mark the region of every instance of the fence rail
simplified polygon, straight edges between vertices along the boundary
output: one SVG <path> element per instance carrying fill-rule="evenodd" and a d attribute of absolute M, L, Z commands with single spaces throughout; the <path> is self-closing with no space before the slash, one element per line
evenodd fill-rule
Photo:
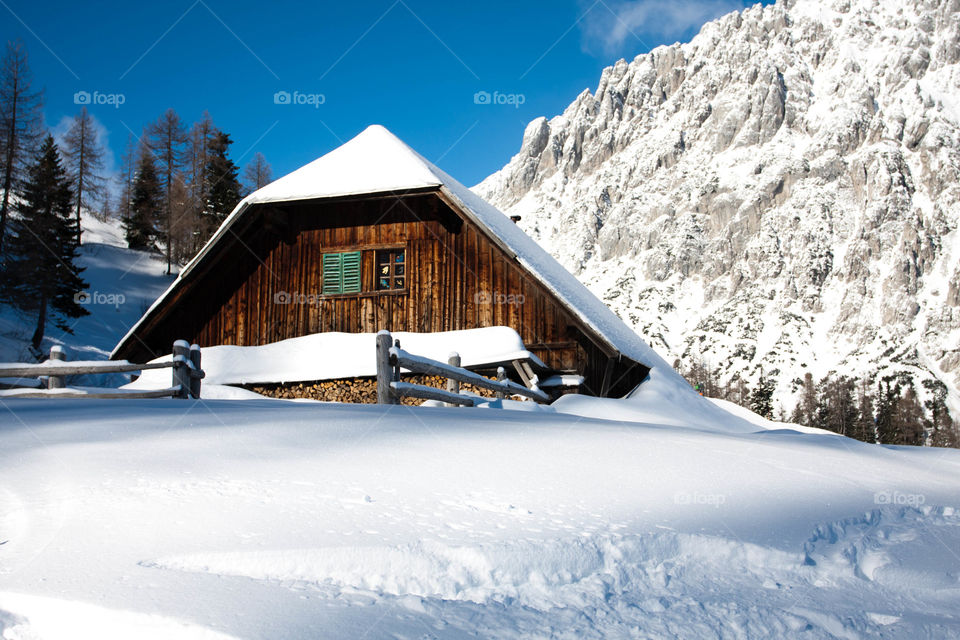
<path fill-rule="evenodd" d="M 10 398 L 54 398 L 71 399 L 75 398 L 98 399 L 143 399 L 169 397 L 179 397 L 180 386 L 157 390 L 133 391 L 89 391 L 82 389 L 65 388 L 61 389 L 27 389 L 21 390 L 17 389 L 12 393 L 5 394 L 1 397 Z"/>
<path fill-rule="evenodd" d="M 172 362 L 164 362 L 144 364 L 138 364 L 121 361 L 116 362 L 104 361 L 75 362 L 59 361 L 52 363 L 48 360 L 47 362 L 38 364 L 0 363 L 0 377 L 15 378 L 30 378 L 43 376 L 60 377 L 71 375 L 96 374 L 103 373 L 119 373 L 172 367 Z"/>
<path fill-rule="evenodd" d="M 497 398 L 502 399 L 508 395 L 518 395 L 527 397 L 539 402 L 549 403 L 550 397 L 535 386 L 526 387 L 507 379 L 503 367 L 498 367 L 498 380 L 492 380 L 461 367 L 459 354 L 451 353 L 448 364 L 409 353 L 400 348 L 399 341 L 394 342 L 389 332 L 383 330 L 377 334 L 377 395 L 379 404 L 398 404 L 402 396 L 442 401 L 450 405 L 476 406 L 477 397 L 459 393 L 459 383 L 465 383 L 496 392 Z M 400 368 L 424 375 L 441 376 L 448 379 L 447 390 L 400 381 Z"/>
<path fill-rule="evenodd" d="M 201 381 L 205 375 L 201 367 L 201 353 L 199 345 L 190 345 L 186 340 L 177 340 L 173 345 L 171 360 L 156 363 L 138 364 L 128 362 L 90 361 L 67 362 L 65 352 L 58 346 L 51 348 L 49 361 L 36 364 L 12 363 L 0 363 L 0 378 L 47 378 L 47 389 L 30 388 L 8 390 L 3 397 L 30 398 L 91 398 L 100 399 L 172 397 L 185 399 L 200 397 Z M 109 373 L 121 373 L 156 369 L 172 368 L 172 385 L 164 389 L 137 391 L 109 390 L 92 390 L 65 387 L 64 376 Z"/>

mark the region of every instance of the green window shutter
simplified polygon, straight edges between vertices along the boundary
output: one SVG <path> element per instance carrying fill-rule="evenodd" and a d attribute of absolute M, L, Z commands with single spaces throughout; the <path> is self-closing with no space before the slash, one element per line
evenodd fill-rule
<path fill-rule="evenodd" d="M 327 295 L 349 293 L 359 293 L 361 289 L 361 251 L 342 253 L 329 253 L 323 254 L 322 269 L 322 294 Z"/>
<path fill-rule="evenodd" d="M 342 293 L 342 254 L 334 253 L 324 253 L 322 261 L 322 293 L 325 295 Z"/>
<path fill-rule="evenodd" d="M 342 293 L 357 293 L 361 291 L 361 253 L 359 251 L 340 254 L 342 257 Z"/>

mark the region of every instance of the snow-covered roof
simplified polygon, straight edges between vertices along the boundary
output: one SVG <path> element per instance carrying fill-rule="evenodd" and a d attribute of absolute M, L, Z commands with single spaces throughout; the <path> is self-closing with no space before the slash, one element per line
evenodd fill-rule
<path fill-rule="evenodd" d="M 441 186 L 446 181 L 436 174 L 440 171 L 381 125 L 372 125 L 351 140 L 321 157 L 250 194 L 244 201 L 251 204 L 277 202 L 406 190 Z"/>
<path fill-rule="evenodd" d="M 205 257 L 210 250 L 252 205 L 433 188 L 439 190 L 507 252 L 515 257 L 536 278 L 559 298 L 583 323 L 592 328 L 609 347 L 627 357 L 651 367 L 669 367 L 644 341 L 581 283 L 504 214 L 417 153 L 383 126 L 371 125 L 353 139 L 314 161 L 284 176 L 244 198 L 201 250 L 117 346 L 125 343 Z"/>

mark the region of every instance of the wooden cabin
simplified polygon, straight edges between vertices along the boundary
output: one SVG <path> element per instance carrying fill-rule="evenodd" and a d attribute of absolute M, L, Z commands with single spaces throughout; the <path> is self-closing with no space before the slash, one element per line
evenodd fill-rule
<path fill-rule="evenodd" d="M 114 349 L 111 358 L 143 362 L 166 353 L 173 340 L 184 337 L 202 345 L 259 345 L 319 332 L 375 332 L 379 330 L 433 332 L 503 325 L 517 330 L 528 350 L 540 358 L 553 372 L 583 376 L 580 393 L 619 397 L 634 389 L 648 375 L 648 348 L 639 337 L 507 217 L 416 153 L 382 126 L 372 126 L 344 145 L 245 198 L 195 258 Z"/>

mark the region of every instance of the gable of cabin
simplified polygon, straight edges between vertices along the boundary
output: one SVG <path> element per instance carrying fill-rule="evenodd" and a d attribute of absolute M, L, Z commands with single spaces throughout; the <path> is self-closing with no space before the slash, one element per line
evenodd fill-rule
<path fill-rule="evenodd" d="M 139 361 L 160 356 L 174 339 L 186 336 L 201 345 L 260 345 L 318 332 L 375 332 L 379 330 L 433 332 L 492 326 L 510 326 L 518 332 L 528 349 L 556 371 L 580 374 L 586 379 L 580 391 L 597 395 L 623 395 L 645 378 L 648 368 L 615 354 L 559 300 L 484 231 L 463 215 L 434 188 L 400 193 L 253 205 L 184 281 L 118 349 L 114 356 Z"/>

